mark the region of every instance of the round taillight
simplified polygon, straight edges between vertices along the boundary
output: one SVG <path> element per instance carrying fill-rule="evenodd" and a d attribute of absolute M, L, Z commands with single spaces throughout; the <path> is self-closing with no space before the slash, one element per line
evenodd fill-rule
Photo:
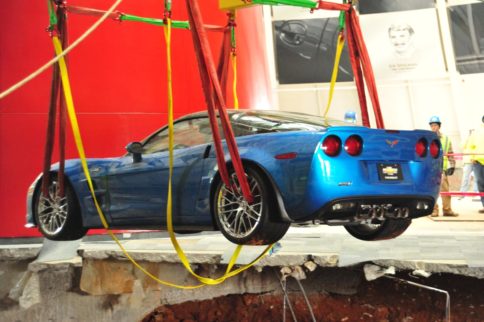
<path fill-rule="evenodd" d="M 425 157 L 427 153 L 427 143 L 426 139 L 422 138 L 416 143 L 415 150 L 418 156 L 423 157 Z"/>
<path fill-rule="evenodd" d="M 341 149 L 341 141 L 338 136 L 330 135 L 323 140 L 322 147 L 323 151 L 329 156 L 334 156 L 338 155 Z"/>
<path fill-rule="evenodd" d="M 438 140 L 433 140 L 430 145 L 430 155 L 434 158 L 438 158 L 438 157 L 440 153 L 440 144 Z"/>
<path fill-rule="evenodd" d="M 347 153 L 352 156 L 356 156 L 360 155 L 362 151 L 363 143 L 361 137 L 360 137 L 356 135 L 351 135 L 345 142 L 344 148 Z"/>

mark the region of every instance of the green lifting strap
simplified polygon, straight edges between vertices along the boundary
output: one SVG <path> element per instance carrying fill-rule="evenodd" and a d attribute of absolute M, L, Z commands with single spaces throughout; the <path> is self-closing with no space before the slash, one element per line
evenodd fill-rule
<path fill-rule="evenodd" d="M 163 20 L 164 19 L 160 19 L 141 17 L 127 14 L 123 14 L 118 18 L 122 21 L 129 21 L 142 22 L 151 24 L 159 26 L 164 26 L 165 24 Z M 189 30 L 190 28 L 189 22 L 185 21 L 172 21 L 172 28 L 185 29 Z"/>
<path fill-rule="evenodd" d="M 301 7 L 315 9 L 318 7 L 318 2 L 313 1 L 309 0 L 252 0 L 253 5 L 254 4 L 267 5 L 285 5 Z"/>
<path fill-rule="evenodd" d="M 165 12 L 171 12 L 172 10 L 172 1 L 170 0 L 165 0 Z"/>
<path fill-rule="evenodd" d="M 341 31 L 344 30 L 345 26 L 345 20 L 346 20 L 345 18 L 346 14 L 345 16 L 345 11 L 340 11 L 339 20 L 339 27 Z M 343 3 L 346 4 L 347 2 L 347 0 L 344 0 Z"/>
<path fill-rule="evenodd" d="M 232 49 L 235 49 L 236 47 L 236 42 L 235 27 L 233 24 L 231 27 L 230 33 L 231 31 L 231 45 Z"/>
<path fill-rule="evenodd" d="M 56 14 L 51 0 L 47 0 L 47 4 L 49 13 L 49 24 L 50 22 L 49 30 L 53 30 L 53 26 L 57 25 L 58 23 Z"/>

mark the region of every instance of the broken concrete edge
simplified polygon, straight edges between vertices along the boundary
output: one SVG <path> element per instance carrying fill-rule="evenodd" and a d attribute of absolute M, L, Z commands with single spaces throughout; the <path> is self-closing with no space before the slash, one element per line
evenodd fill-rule
<path fill-rule="evenodd" d="M 183 290 L 156 284 L 138 271 L 127 260 L 107 259 L 83 259 L 82 269 L 71 266 L 77 263 L 33 263 L 27 270 L 20 272 L 16 278 L 10 281 L 10 290 L 5 290 L 6 297 L 0 299 L 0 321 L 48 321 L 61 321 L 55 317 L 69 317 L 74 320 L 85 321 L 138 321 L 158 306 L 211 299 L 232 294 L 282 294 L 279 268 L 266 267 L 260 272 L 248 270 L 227 280 L 223 283 L 215 286 L 207 286 L 201 289 Z M 331 267 L 329 271 L 309 265 L 308 270 L 314 269 L 314 274 L 305 274 L 304 287 L 308 292 L 318 292 L 322 289 L 331 293 L 354 294 L 361 279 L 358 271 Z M 180 263 L 149 263 L 143 262 L 143 266 L 155 275 L 182 285 L 191 285 L 197 282 L 184 271 Z M 218 276 L 226 270 L 222 265 L 197 265 L 197 272 L 204 276 Z M 288 279 L 287 290 L 298 290 L 295 280 Z M 302 268 L 292 270 L 300 276 Z M 0 262 L 0 265 L 14 265 L 14 263 Z M 0 289 L 7 286 L 0 283 Z M 37 269 L 32 273 L 30 269 Z"/>
<path fill-rule="evenodd" d="M 339 260 L 338 255 L 334 254 L 322 254 L 318 255 L 306 254 L 297 255 L 285 254 L 276 254 L 276 255 L 264 257 L 264 258 L 253 266 L 258 267 L 267 267 L 265 266 L 273 267 L 296 266 L 301 266 L 308 262 L 314 262 L 317 266 L 326 267 L 338 267 Z"/>
<path fill-rule="evenodd" d="M 11 261 L 30 260 L 36 259 L 42 247 L 42 244 L 34 244 L 32 245 L 0 245 L 0 261 Z"/>
<path fill-rule="evenodd" d="M 71 267 L 82 267 L 83 261 L 79 255 L 71 259 L 59 261 L 51 261 L 47 262 L 33 261 L 28 264 L 28 269 L 30 272 L 37 273 L 42 271 L 51 269 L 54 270 L 64 270 Z"/>
<path fill-rule="evenodd" d="M 31 244 L 29 245 L 6 245 L 0 246 L 0 261 L 32 261 L 29 265 L 29 270 L 35 272 L 57 266 L 73 265 L 81 268 L 83 259 L 91 259 L 98 260 L 111 259 L 123 261 L 129 261 L 121 250 L 99 250 L 82 248 L 78 250 L 78 256 L 68 260 L 45 262 L 35 261 L 42 247 L 42 244 Z M 431 273 L 451 273 L 484 279 L 484 268 L 476 267 L 470 267 L 463 261 L 420 261 L 384 259 L 368 261 L 382 266 L 393 266 L 400 270 L 422 270 Z M 257 271 L 261 271 L 263 267 L 301 266 L 310 261 L 321 267 L 349 267 L 339 265 L 339 255 L 330 253 L 320 254 L 290 254 L 278 253 L 265 257 L 253 266 Z M 136 261 L 154 263 L 181 263 L 178 255 L 172 251 L 148 251 L 130 250 L 129 254 Z M 186 255 L 190 263 L 210 265 L 227 265 L 222 260 L 222 255 L 211 252 L 187 252 Z M 348 266 L 357 266 L 365 263 L 353 263 Z M 240 267 L 244 265 L 236 264 Z"/>
<path fill-rule="evenodd" d="M 302 265 L 308 261 L 314 261 L 318 266 L 329 267 L 337 267 L 339 262 L 337 254 L 320 254 L 316 255 L 308 254 L 275 254 L 263 258 L 253 265 L 256 267 L 263 267 L 268 266 L 272 267 L 279 266 L 289 266 Z M 171 251 L 144 251 L 129 251 L 129 254 L 133 260 L 138 261 L 154 262 L 181 263 L 177 254 Z M 118 250 L 100 250 L 80 249 L 78 252 L 81 257 L 85 259 L 94 259 L 101 260 L 106 259 L 129 260 L 123 252 Z M 185 254 L 189 262 L 195 264 L 206 264 L 223 265 L 228 263 L 222 262 L 222 254 L 216 254 L 212 252 L 186 252 Z M 235 263 L 241 267 L 246 263 Z M 258 255 L 255 253 L 254 258 Z"/>
<path fill-rule="evenodd" d="M 378 260 L 352 264 L 344 267 L 338 266 L 338 256 L 334 254 L 276 254 L 265 258 L 254 267 L 215 286 L 207 286 L 202 289 L 182 290 L 158 284 L 146 276 L 135 267 L 119 252 L 113 251 L 85 250 L 73 259 L 54 262 L 40 262 L 33 258 L 14 261 L 0 258 L 0 271 L 5 271 L 5 275 L 0 274 L 1 279 L 8 277 L 8 281 L 0 280 L 0 321 L 11 321 L 23 316 L 25 320 L 49 320 L 44 307 L 57 307 L 62 309 L 60 316 L 75 316 L 87 321 L 85 314 L 103 318 L 95 321 L 127 321 L 138 320 L 159 305 L 182 303 L 188 301 L 198 301 L 233 294 L 254 293 L 281 293 L 280 278 L 288 278 L 288 289 L 297 290 L 296 280 L 301 280 L 306 291 L 327 292 L 337 294 L 355 294 L 364 274 L 362 268 L 367 263 L 381 266 L 384 271 L 389 271 L 385 267 L 395 267 L 397 271 L 404 273 L 419 270 L 435 273 L 447 273 L 480 278 L 484 278 L 484 268 L 469 268 L 462 260 L 446 263 L 436 261 L 432 262 L 391 260 Z M 155 276 L 180 285 L 192 285 L 200 283 L 185 270 L 174 253 L 157 254 L 153 257 L 154 252 L 137 251 L 131 252 L 145 269 Z M 192 267 L 199 275 L 216 278 L 224 274 L 226 264 L 220 262 L 220 255 L 215 255 L 187 253 L 194 264 Z M 94 308 L 87 313 L 80 308 L 89 307 Z"/>
<path fill-rule="evenodd" d="M 422 261 L 400 260 L 395 260 L 389 259 L 387 260 L 375 260 L 371 263 L 385 267 L 393 266 L 400 271 L 422 271 L 434 274 L 441 273 L 451 273 L 449 274 L 459 275 L 481 279 L 484 279 L 484 267 L 470 267 L 463 261 L 444 262 L 442 261 Z"/>
<path fill-rule="evenodd" d="M 136 251 L 130 250 L 129 255 L 133 260 L 137 261 L 161 263 L 163 262 L 170 263 L 181 263 L 181 261 L 177 254 L 170 251 Z M 129 260 L 123 252 L 119 250 L 96 250 L 80 249 L 78 252 L 79 256 L 85 259 L 101 260 L 110 259 L 114 259 L 123 261 L 127 261 Z M 221 260 L 221 254 L 207 253 L 188 253 L 187 251 L 186 256 L 190 263 L 199 264 L 220 264 Z"/>

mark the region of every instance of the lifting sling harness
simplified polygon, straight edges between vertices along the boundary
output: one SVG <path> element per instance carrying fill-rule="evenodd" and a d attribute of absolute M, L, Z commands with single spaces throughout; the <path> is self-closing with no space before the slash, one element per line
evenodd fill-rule
<path fill-rule="evenodd" d="M 189 24 L 193 40 L 214 140 L 217 162 L 221 178 L 227 187 L 233 187 L 228 170 L 217 121 L 217 111 L 220 120 L 233 168 L 245 199 L 250 203 L 252 198 L 226 109 L 225 96 L 221 88 L 226 88 L 227 80 L 227 68 L 230 55 L 235 66 L 235 48 L 233 36 L 234 16 L 229 14 L 229 28 L 223 29 L 224 35 L 218 68 L 215 67 L 197 0 L 186 0 L 189 17 Z M 184 288 L 194 288 L 209 284 L 217 284 L 249 267 L 265 255 L 272 245 L 266 248 L 264 252 L 249 265 L 231 271 L 240 250 L 240 246 L 236 250 L 230 261 L 225 275 L 217 279 L 212 279 L 199 276 L 193 272 L 181 249 L 176 247 L 180 258 L 187 269 L 203 284 L 192 286 L 181 286 L 162 281 L 148 272 L 133 260 L 110 230 L 102 211 L 95 198 L 83 149 L 70 91 L 65 61 L 62 57 L 59 62 L 59 66 L 55 65 L 53 74 L 46 147 L 44 159 L 44 175 L 42 185 L 42 192 L 45 197 L 48 193 L 49 172 L 55 133 L 54 129 L 57 106 L 59 106 L 59 139 L 60 151 L 59 188 L 62 195 L 64 184 L 63 177 L 65 134 L 65 112 L 66 106 L 73 127 L 74 135 L 88 183 L 104 227 L 118 244 L 126 255 L 137 267 L 162 284 Z M 346 22 L 346 34 L 361 107 L 363 124 L 369 126 L 363 81 L 365 77 L 372 102 L 378 129 L 384 127 L 371 65 L 362 37 L 357 15 L 351 4 L 338 4 L 318 1 L 313 9 L 341 10 L 345 12 Z M 52 3 L 48 0 L 51 23 L 51 30 L 56 54 L 60 55 L 67 42 L 66 17 L 66 8 L 60 1 L 56 1 L 57 13 L 53 14 Z M 163 23 L 167 40 L 171 38 L 171 1 L 165 1 L 165 15 Z M 171 144 L 173 140 L 173 112 L 170 108 L 169 119 L 171 126 Z M 170 234 L 174 240 L 173 227 L 168 223 Z M 298 0 L 298 5 L 303 3 L 307 4 L 307 0 Z M 170 94 L 168 105 L 172 106 L 173 102 Z M 169 76 L 169 86 L 171 91 L 171 76 Z M 170 155 L 171 160 L 170 173 L 172 166 L 172 155 Z M 171 174 L 170 176 L 170 195 L 171 193 Z M 268 1 L 273 5 L 277 1 Z M 264 0 L 256 0 L 262 4 Z M 168 215 L 168 222 L 172 217 Z"/>

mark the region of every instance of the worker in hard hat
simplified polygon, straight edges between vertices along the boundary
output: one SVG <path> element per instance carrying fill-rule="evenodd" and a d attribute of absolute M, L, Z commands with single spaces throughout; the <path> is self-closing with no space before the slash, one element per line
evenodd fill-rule
<path fill-rule="evenodd" d="M 344 117 L 344 121 L 350 123 L 356 123 L 357 119 L 356 118 L 356 112 L 352 111 L 349 111 L 345 113 Z"/>
<path fill-rule="evenodd" d="M 434 132 L 439 136 L 444 156 L 443 157 L 443 161 L 442 176 L 441 183 L 440 192 L 449 192 L 449 183 L 448 176 L 453 175 L 455 168 L 455 160 L 452 154 L 453 154 L 452 144 L 449 138 L 440 131 L 441 126 L 441 122 L 439 116 L 432 116 L 429 121 L 430 128 Z M 443 216 L 455 217 L 459 215 L 453 211 L 451 207 L 451 196 L 447 195 L 441 195 L 443 212 Z M 439 207 L 436 201 L 431 217 L 435 217 L 439 216 Z"/>
<path fill-rule="evenodd" d="M 484 193 L 484 117 L 483 115 L 481 127 L 476 129 L 472 135 L 469 140 L 469 144 L 472 155 L 471 158 L 473 165 L 474 174 L 477 181 L 478 189 L 480 193 Z M 481 202 L 483 208 L 478 211 L 480 213 L 484 213 L 484 196 L 481 195 Z"/>
<path fill-rule="evenodd" d="M 463 155 L 463 165 L 462 169 L 463 169 L 461 184 L 459 191 L 463 193 L 467 193 L 471 184 L 471 179 L 474 175 L 474 181 L 472 185 L 472 192 L 478 192 L 477 184 L 477 180 L 473 172 L 473 163 L 471 159 L 472 151 L 470 144 L 470 142 L 474 129 L 470 129 L 467 137 L 462 145 Z M 464 197 L 463 195 L 458 199 L 463 199 Z"/>

